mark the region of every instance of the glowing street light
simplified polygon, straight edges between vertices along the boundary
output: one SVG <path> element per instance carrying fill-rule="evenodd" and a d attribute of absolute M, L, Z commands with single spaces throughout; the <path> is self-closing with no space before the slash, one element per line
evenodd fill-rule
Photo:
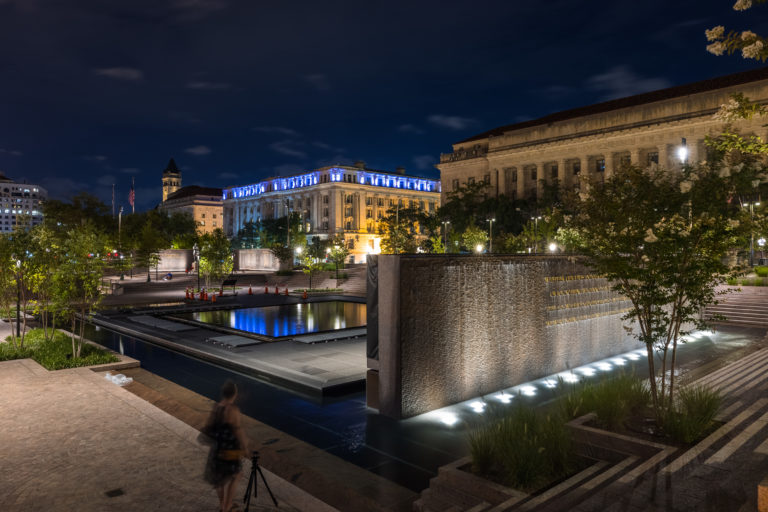
<path fill-rule="evenodd" d="M 484 248 L 482 244 L 477 244 L 475 248 L 475 249 L 478 254 L 482 253 Z"/>
<path fill-rule="evenodd" d="M 537 253 L 538 243 L 538 221 L 543 217 L 539 216 L 534 216 L 536 217 L 531 217 L 531 220 L 534 221 L 535 225 L 534 240 L 534 249 L 533 251 L 535 255 Z"/>
<path fill-rule="evenodd" d="M 548 247 L 549 249 L 549 251 L 553 253 L 557 251 L 557 245 L 553 242 L 554 243 L 550 243 Z"/>
<path fill-rule="evenodd" d="M 444 248 L 446 253 L 448 252 L 447 249 L 448 245 L 447 242 L 447 230 L 448 226 L 451 222 L 447 220 L 442 222 L 443 226 L 444 244 Z"/>
<path fill-rule="evenodd" d="M 688 156 L 688 151 L 686 138 L 682 138 L 681 143 L 681 145 L 678 149 L 677 153 L 680 160 L 681 164 L 685 164 L 687 160 Z"/>

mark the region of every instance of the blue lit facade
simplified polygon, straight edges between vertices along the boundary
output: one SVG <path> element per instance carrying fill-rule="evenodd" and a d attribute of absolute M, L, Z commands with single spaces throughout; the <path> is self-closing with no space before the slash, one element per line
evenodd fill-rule
<path fill-rule="evenodd" d="M 332 166 L 291 176 L 270 178 L 253 184 L 223 189 L 225 232 L 232 237 L 248 222 L 283 217 L 289 212 L 300 212 L 307 235 L 324 238 L 342 235 L 348 241 L 354 262 L 363 261 L 366 254 L 379 252 L 378 222 L 385 216 L 388 209 L 397 205 L 417 208 L 434 213 L 440 204 L 440 181 L 426 178 L 406 175 L 402 172 L 392 173 L 368 169 L 361 167 Z"/>

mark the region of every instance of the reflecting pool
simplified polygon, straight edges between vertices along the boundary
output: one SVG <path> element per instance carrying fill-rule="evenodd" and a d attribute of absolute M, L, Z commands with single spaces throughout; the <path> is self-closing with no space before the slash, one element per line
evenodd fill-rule
<path fill-rule="evenodd" d="M 366 326 L 366 304 L 342 301 L 326 301 L 274 306 L 228 310 L 206 311 L 176 315 L 175 316 L 218 326 L 226 327 L 271 337 L 279 337 Z"/>

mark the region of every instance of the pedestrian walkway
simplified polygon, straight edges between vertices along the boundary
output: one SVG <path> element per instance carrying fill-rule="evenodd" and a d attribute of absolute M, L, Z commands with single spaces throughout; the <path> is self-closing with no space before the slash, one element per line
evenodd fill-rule
<path fill-rule="evenodd" d="M 196 443 L 198 433 L 195 429 L 104 378 L 104 374 L 84 368 L 49 372 L 30 359 L 0 362 L 0 439 L 0 511 L 66 510 L 89 511 L 119 510 L 214 511 L 218 505 L 215 492 L 202 478 L 208 448 Z M 265 469 L 265 475 L 279 502 L 279 510 L 330 512 L 336 510 Z M 260 484 L 257 510 L 275 510 L 264 488 Z M 246 483 L 247 472 L 238 485 L 237 495 L 242 496 Z"/>

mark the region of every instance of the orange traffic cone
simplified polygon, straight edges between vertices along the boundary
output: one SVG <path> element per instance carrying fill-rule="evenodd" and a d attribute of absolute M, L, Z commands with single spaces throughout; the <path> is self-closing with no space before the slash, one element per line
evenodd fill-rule
<path fill-rule="evenodd" d="M 277 285 L 275 288 L 275 294 L 279 294 L 279 289 Z"/>
<path fill-rule="evenodd" d="M 249 287 L 248 294 L 251 295 L 253 294 L 252 289 L 252 288 L 249 284 Z"/>
<path fill-rule="evenodd" d="M 308 296 L 308 294 L 306 290 L 303 293 L 302 298 L 305 300 L 307 300 Z"/>
<path fill-rule="evenodd" d="M 269 293 L 269 290 L 268 285 L 265 285 L 265 293 Z"/>
<path fill-rule="evenodd" d="M 286 296 L 290 295 L 289 294 L 288 288 L 286 288 L 284 294 Z"/>
<path fill-rule="evenodd" d="M 220 290 L 219 295 L 220 297 L 223 296 L 223 286 Z"/>
<path fill-rule="evenodd" d="M 211 302 L 214 303 L 216 302 L 216 298 L 217 298 L 215 293 L 213 294 L 212 294 L 211 298 Z"/>

